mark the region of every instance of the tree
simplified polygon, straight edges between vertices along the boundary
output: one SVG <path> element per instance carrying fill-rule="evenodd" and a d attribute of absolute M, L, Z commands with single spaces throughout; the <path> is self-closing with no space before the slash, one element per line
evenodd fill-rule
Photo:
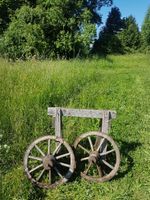
<path fill-rule="evenodd" d="M 3 33 L 3 37 L 0 43 L 1 49 L 2 54 L 13 59 L 18 58 L 29 58 L 35 56 L 40 58 L 44 56 L 45 57 L 56 58 L 56 57 L 63 58 L 70 58 L 79 55 L 83 56 L 89 52 L 90 48 L 90 44 L 96 32 L 95 28 L 95 24 L 101 23 L 101 18 L 98 12 L 102 6 L 107 5 L 111 5 L 112 0 L 78 0 L 74 1 L 70 0 L 36 0 L 38 1 L 17 0 L 23 2 L 21 6 L 17 5 L 18 9 L 11 16 L 11 22 L 8 23 L 8 27 Z"/>
<path fill-rule="evenodd" d="M 83 0 L 83 7 L 88 8 L 86 9 L 90 10 L 91 14 L 92 14 L 92 18 L 91 22 L 94 23 L 98 24 L 99 26 L 101 23 L 101 18 L 100 11 L 101 7 L 106 6 L 111 6 L 113 2 L 113 0 Z"/>
<path fill-rule="evenodd" d="M 4 35 L 2 39 L 1 46 L 1 53 L 6 57 L 10 58 L 14 60 L 18 58 L 24 59 L 26 58 L 30 58 L 34 56 L 38 58 L 40 57 L 44 57 L 47 48 L 47 44 L 45 41 L 45 36 L 40 24 L 36 23 L 37 22 L 38 22 L 40 15 L 42 18 L 42 10 L 38 8 L 34 9 L 28 6 L 22 6 L 17 12 Z"/>
<path fill-rule="evenodd" d="M 143 44 L 144 48 L 147 48 L 145 49 L 150 50 L 150 7 L 149 7 L 146 14 L 142 27 L 142 36 Z"/>
<path fill-rule="evenodd" d="M 119 32 L 123 26 L 123 23 L 121 17 L 121 13 L 118 7 L 113 7 L 110 12 L 107 19 L 105 27 L 105 31 L 109 33 L 114 35 L 115 34 Z"/>
<path fill-rule="evenodd" d="M 31 5 L 31 6 L 35 5 L 36 1 L 37 0 L 0 0 L 0 34 L 1 34 L 6 30 L 8 26 L 10 21 L 11 21 L 11 16 L 13 16 L 14 15 L 16 10 L 18 9 L 23 5 Z"/>
<path fill-rule="evenodd" d="M 97 53 L 103 54 L 112 53 L 117 53 L 122 52 L 122 48 L 119 40 L 117 36 L 117 33 L 121 30 L 123 26 L 123 22 L 121 18 L 121 13 L 118 7 L 113 7 L 109 13 L 108 18 L 107 18 L 105 26 L 102 29 L 99 34 L 99 36 L 98 40 L 95 41 L 94 48 L 94 52 Z"/>
<path fill-rule="evenodd" d="M 118 32 L 118 37 L 121 42 L 122 45 L 125 52 L 131 52 L 139 49 L 141 44 L 140 38 L 141 39 L 139 30 L 138 25 L 137 26 L 136 19 L 132 16 L 128 16 L 130 17 L 124 18 L 123 22 L 124 20 L 124 26 L 123 30 L 119 33 Z"/>

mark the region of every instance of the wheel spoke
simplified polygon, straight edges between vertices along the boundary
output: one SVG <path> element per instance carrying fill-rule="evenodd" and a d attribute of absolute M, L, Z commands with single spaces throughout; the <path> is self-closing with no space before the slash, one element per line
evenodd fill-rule
<path fill-rule="evenodd" d="M 101 147 L 105 139 L 106 138 L 102 138 L 98 147 L 96 151 L 100 151 L 99 150 Z"/>
<path fill-rule="evenodd" d="M 56 156 L 56 159 L 58 159 L 69 156 L 70 154 L 71 153 L 67 153 L 65 154 L 61 154 L 63 155 Z"/>
<path fill-rule="evenodd" d="M 35 144 L 36 149 L 40 152 L 42 156 L 46 156 L 45 155 L 41 149 Z"/>
<path fill-rule="evenodd" d="M 106 161 L 104 160 L 102 160 L 103 163 L 113 170 L 114 168 L 114 166 L 113 166 Z"/>
<path fill-rule="evenodd" d="M 104 152 L 100 153 L 100 156 L 106 155 L 111 153 L 115 151 L 113 148 L 112 150 L 111 150 Z"/>
<path fill-rule="evenodd" d="M 89 154 L 91 152 L 85 148 L 81 145 L 79 143 L 78 147 L 79 147 L 83 150 Z"/>
<path fill-rule="evenodd" d="M 80 160 L 80 161 L 84 161 L 89 159 L 89 156 L 81 159 Z"/>
<path fill-rule="evenodd" d="M 92 151 L 94 151 L 94 148 L 92 142 L 91 137 L 88 137 L 88 140 Z"/>
<path fill-rule="evenodd" d="M 62 143 L 59 143 L 55 150 L 54 149 L 53 155 L 55 155 L 60 148 Z"/>
<path fill-rule="evenodd" d="M 54 168 L 54 169 L 61 178 L 63 178 L 63 177 L 59 170 L 55 167 Z"/>
<path fill-rule="evenodd" d="M 70 165 L 66 163 L 60 162 L 57 163 L 61 165 L 62 165 L 62 166 L 70 168 Z"/>
<path fill-rule="evenodd" d="M 48 178 L 49 176 L 49 183 L 50 185 L 52 181 L 51 180 L 51 169 L 49 169 Z"/>
<path fill-rule="evenodd" d="M 96 165 L 97 167 L 98 173 L 101 178 L 103 175 L 102 170 L 100 166 Z"/>
<path fill-rule="evenodd" d="M 50 139 L 48 139 L 48 155 L 50 155 Z"/>
<path fill-rule="evenodd" d="M 29 173 L 31 173 L 40 168 L 43 167 L 43 164 L 41 164 L 29 171 Z"/>
<path fill-rule="evenodd" d="M 42 161 L 42 158 L 33 156 L 29 156 L 28 158 L 35 160 Z"/>
<path fill-rule="evenodd" d="M 103 152 L 106 152 L 107 150 L 108 145 L 106 145 L 103 150 Z"/>
<path fill-rule="evenodd" d="M 39 181 L 42 176 L 44 173 L 45 169 L 44 168 L 36 180 Z"/>
<path fill-rule="evenodd" d="M 88 166 L 88 168 L 83 172 L 86 174 L 87 174 L 92 164 L 93 163 L 89 163 Z"/>

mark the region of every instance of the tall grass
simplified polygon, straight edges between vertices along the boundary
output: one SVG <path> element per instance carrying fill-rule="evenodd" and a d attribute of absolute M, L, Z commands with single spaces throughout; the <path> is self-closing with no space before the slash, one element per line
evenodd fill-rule
<path fill-rule="evenodd" d="M 150 136 L 150 60 L 149 56 L 138 54 L 139 55 L 117 56 L 110 56 L 104 59 L 61 61 L 32 61 L 11 63 L 1 59 L 0 62 L 0 118 L 1 162 L 1 169 L 3 176 L 3 199 L 26 199 L 69 199 L 102 199 L 121 199 L 125 200 L 130 199 L 136 200 L 141 199 L 148 200 L 150 196 Z M 47 106 L 54 106 L 76 108 L 109 109 L 113 109 L 117 111 L 117 119 L 113 121 L 110 133 L 118 144 L 121 152 L 122 160 L 120 170 L 118 174 L 112 181 L 101 184 L 95 183 L 89 183 L 77 177 L 74 181 L 50 191 L 46 191 L 33 187 L 26 178 L 23 172 L 22 162 L 24 153 L 27 147 L 32 141 L 40 136 L 50 134 L 54 134 L 51 118 L 47 116 Z M 87 131 L 98 129 L 98 120 L 73 118 L 64 118 L 64 138 L 71 144 L 78 135 Z"/>

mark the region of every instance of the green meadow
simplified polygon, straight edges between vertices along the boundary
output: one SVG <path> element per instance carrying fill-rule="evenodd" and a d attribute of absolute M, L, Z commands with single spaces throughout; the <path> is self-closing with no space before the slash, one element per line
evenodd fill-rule
<path fill-rule="evenodd" d="M 58 61 L 25 61 L 9 62 L 0 58 L 0 139 L 2 186 L 2 199 L 7 200 L 100 200 L 150 200 L 150 55 L 136 54 L 134 55 L 108 56 L 109 57 L 98 59 L 72 60 L 68 61 L 64 60 Z M 117 143 L 121 153 L 121 165 L 118 173 L 111 181 L 103 183 L 91 183 L 84 180 L 79 176 L 74 176 L 71 181 L 66 184 L 59 186 L 55 189 L 49 190 L 40 189 L 32 185 L 26 177 L 23 167 L 23 159 L 25 151 L 30 143 L 39 137 L 49 134 L 54 135 L 54 130 L 52 126 L 52 119 L 47 114 L 47 108 L 56 106 L 69 108 L 100 109 L 105 109 L 116 110 L 117 114 L 117 118 L 112 120 L 112 124 L 110 134 Z M 99 119 L 93 119 L 69 118 L 63 118 L 64 130 L 64 138 L 69 144 L 73 144 L 76 137 L 83 133 L 93 130 L 98 130 Z"/>

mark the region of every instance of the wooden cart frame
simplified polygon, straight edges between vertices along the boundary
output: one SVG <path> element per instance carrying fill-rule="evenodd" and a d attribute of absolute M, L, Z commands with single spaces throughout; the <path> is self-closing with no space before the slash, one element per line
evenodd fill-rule
<path fill-rule="evenodd" d="M 97 110 L 79 109 L 70 109 L 55 107 L 49 107 L 48 110 L 48 115 L 54 117 L 55 121 L 55 136 L 60 137 L 62 137 L 62 126 L 61 128 L 62 122 L 62 117 L 74 117 L 91 118 L 97 118 L 101 120 L 102 118 L 102 125 L 100 131 L 104 133 L 108 134 L 111 119 L 115 119 L 116 117 L 116 111 L 108 110 Z"/>
<path fill-rule="evenodd" d="M 40 187 L 45 188 L 52 188 L 60 184 L 67 182 L 71 177 L 76 167 L 76 163 L 81 162 L 78 166 L 82 166 L 82 162 L 85 169 L 81 169 L 81 176 L 87 180 L 91 181 L 102 182 L 109 180 L 115 175 L 118 170 L 120 163 L 120 155 L 119 150 L 116 144 L 113 140 L 108 134 L 110 127 L 110 121 L 116 118 L 116 112 L 111 110 L 104 110 L 72 109 L 56 107 L 48 107 L 48 115 L 54 117 L 55 136 L 47 135 L 49 136 L 44 136 L 34 141 L 28 148 L 25 154 L 24 161 L 25 172 L 30 180 L 34 183 Z M 74 143 L 73 148 L 64 140 L 62 130 L 62 117 L 71 117 L 94 118 L 98 118 L 101 122 L 101 126 L 99 131 L 94 131 L 82 134 L 76 139 Z M 46 153 L 39 145 L 45 142 L 47 146 L 46 149 Z M 96 167 L 98 175 L 92 174 L 92 167 Z M 34 166 L 30 167 L 30 161 L 40 162 Z M 33 150 L 38 152 L 40 156 L 36 156 L 32 154 Z M 43 181 L 43 177 L 47 175 L 47 181 Z M 55 143 L 55 147 L 52 151 L 52 142 Z M 56 174 L 60 178 L 55 179 Z M 67 158 L 66 162 L 62 161 Z M 77 155 L 79 151 L 81 155 Z M 34 175 L 37 173 L 39 175 Z M 103 169 L 107 168 L 107 170 Z"/>

